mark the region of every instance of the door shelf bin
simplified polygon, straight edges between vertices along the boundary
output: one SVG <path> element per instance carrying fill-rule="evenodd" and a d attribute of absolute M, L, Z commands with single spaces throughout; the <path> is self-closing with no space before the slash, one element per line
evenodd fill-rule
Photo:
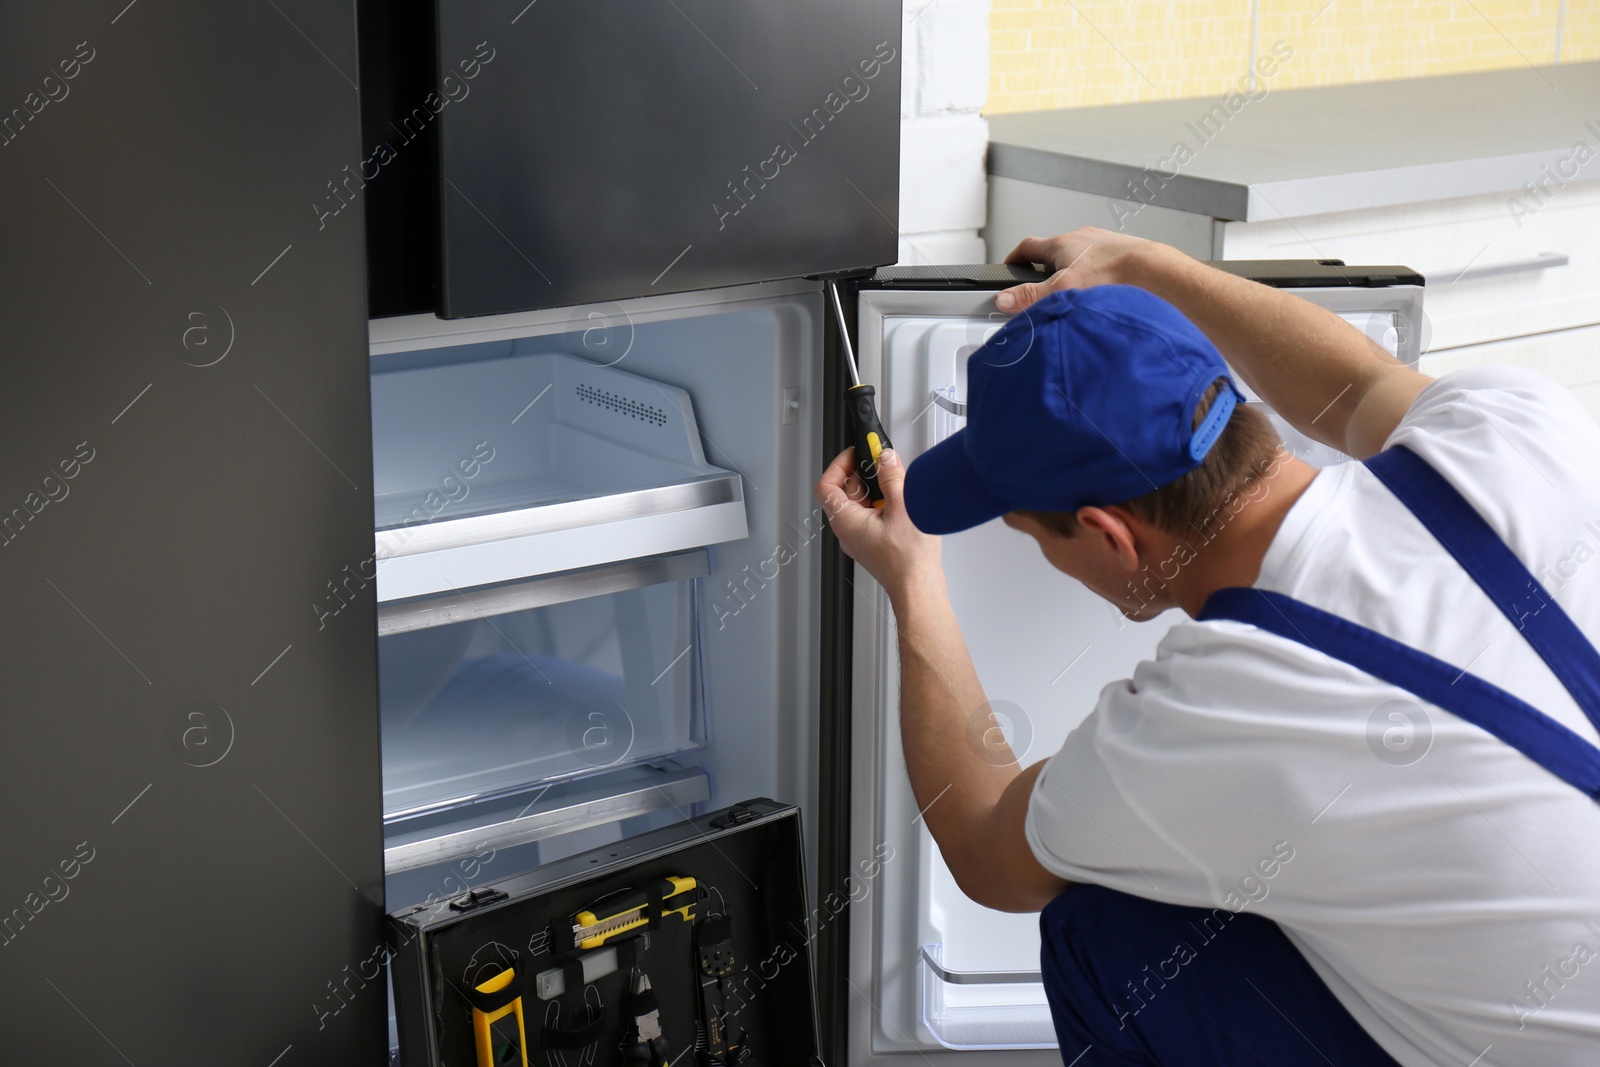
<path fill-rule="evenodd" d="M 476 804 L 514 793 L 651 763 L 704 745 L 704 703 L 696 586 L 709 567 L 704 550 L 642 561 L 381 608 L 379 653 L 385 823 Z"/>
<path fill-rule="evenodd" d="M 740 476 L 705 462 L 689 395 L 680 389 L 577 357 L 551 352 L 373 373 L 372 379 L 377 600 L 383 602 L 432 595 L 739 539 L 748 535 Z"/>
<path fill-rule="evenodd" d="M 942 944 L 923 945 L 919 966 L 922 989 L 923 1021 L 935 1040 L 946 1048 L 971 1050 L 1038 1049 L 1057 1047 L 1056 1035 L 1042 985 L 1042 975 L 1036 971 L 962 971 L 945 968 Z"/>

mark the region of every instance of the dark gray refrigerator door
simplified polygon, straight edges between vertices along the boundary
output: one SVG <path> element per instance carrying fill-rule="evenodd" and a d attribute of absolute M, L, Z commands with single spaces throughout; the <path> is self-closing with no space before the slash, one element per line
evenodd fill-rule
<path fill-rule="evenodd" d="M 90 0 L 68 4 L 8 4 L 0 12 L 0 197 L 8 220 L 0 247 L 0 555 L 3 857 L 0 861 L 0 1063 L 373 1065 L 384 1060 L 379 783 L 373 598 L 360 579 L 373 549 L 361 211 L 337 210 L 346 168 L 359 160 L 354 11 L 349 1 Z"/>
<path fill-rule="evenodd" d="M 546 2 L 438 0 L 438 99 L 411 116 L 417 132 L 437 123 L 441 158 L 443 313 L 450 317 L 569 305 L 879 265 L 896 260 L 901 49 L 898 0 L 823 0 L 757 3 L 716 0 Z"/>

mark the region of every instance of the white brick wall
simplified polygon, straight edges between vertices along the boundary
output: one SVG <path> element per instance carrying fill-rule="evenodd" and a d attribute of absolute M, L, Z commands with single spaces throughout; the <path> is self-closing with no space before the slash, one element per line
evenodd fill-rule
<path fill-rule="evenodd" d="M 986 252 L 979 231 L 985 224 L 987 123 L 979 113 L 986 100 L 988 87 L 988 0 L 906 0 L 904 7 L 900 208 L 900 262 L 905 264 L 983 262 Z"/>

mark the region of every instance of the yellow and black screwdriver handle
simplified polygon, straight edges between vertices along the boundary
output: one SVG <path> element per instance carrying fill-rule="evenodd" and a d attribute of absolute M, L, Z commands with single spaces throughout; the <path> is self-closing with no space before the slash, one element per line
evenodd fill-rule
<path fill-rule="evenodd" d="M 866 490 L 868 500 L 874 508 L 884 507 L 884 497 L 878 480 L 878 461 L 883 451 L 892 447 L 877 410 L 874 386 L 861 382 L 845 317 L 835 283 L 830 282 L 828 288 L 839 326 L 842 346 L 851 383 L 845 390 L 845 405 L 851 428 L 857 472 Z"/>
<path fill-rule="evenodd" d="M 874 386 L 860 382 L 847 388 L 845 396 L 845 404 L 850 417 L 858 475 L 866 488 L 871 506 L 880 508 L 884 506 L 884 498 L 878 479 L 878 461 L 883 450 L 892 447 L 877 411 Z"/>

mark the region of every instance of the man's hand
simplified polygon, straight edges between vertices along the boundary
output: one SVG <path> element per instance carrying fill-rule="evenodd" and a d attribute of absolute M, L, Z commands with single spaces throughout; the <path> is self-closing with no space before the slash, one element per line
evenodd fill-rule
<path fill-rule="evenodd" d="M 855 471 L 854 449 L 846 449 L 826 468 L 815 491 L 845 552 L 877 579 L 893 601 L 901 673 L 900 706 L 902 741 L 916 804 L 958 885 L 974 900 L 988 907 L 1011 911 L 1038 911 L 1068 884 L 1040 866 L 1027 842 L 1024 825 L 1036 768 L 1023 775 L 1003 739 L 990 746 L 986 740 L 1000 736 L 947 597 L 939 564 L 940 539 L 918 531 L 905 511 L 903 492 L 905 468 L 892 450 L 881 454 L 877 471 L 885 506 L 873 508 Z M 981 751 L 972 742 L 975 723 L 986 742 Z"/>
<path fill-rule="evenodd" d="M 1129 268 L 1131 259 L 1140 256 L 1175 252 L 1167 246 L 1104 229 L 1088 227 L 1050 238 L 1031 237 L 1022 241 L 1006 258 L 1005 263 L 1017 265 L 1041 263 L 1053 268 L 1055 273 L 1041 283 L 1024 283 L 1002 291 L 996 298 L 996 306 L 1003 311 L 1021 311 L 1050 293 L 1068 289 L 1080 289 L 1102 284 L 1133 283 L 1135 274 Z"/>
<path fill-rule="evenodd" d="M 1359 459 L 1379 452 L 1429 379 L 1401 364 L 1360 331 L 1332 312 L 1287 291 L 1275 289 L 1216 269 L 1163 244 L 1091 227 L 1054 237 L 1025 239 L 1007 258 L 1008 263 L 1042 262 L 1057 269 L 1047 281 L 1016 286 L 998 293 L 995 304 L 1001 311 L 1020 311 L 1052 292 L 1110 283 L 1136 285 L 1170 302 L 1214 343 L 1241 380 L 1301 433 Z"/>
<path fill-rule="evenodd" d="M 896 451 L 884 450 L 878 461 L 878 482 L 885 499 L 883 508 L 873 508 L 855 471 L 854 448 L 841 452 L 823 473 L 815 488 L 815 496 L 828 513 L 829 521 L 845 553 L 869 572 L 894 599 L 907 582 L 939 569 L 940 538 L 924 534 L 913 525 L 905 509 L 903 493 L 905 470 Z"/>

